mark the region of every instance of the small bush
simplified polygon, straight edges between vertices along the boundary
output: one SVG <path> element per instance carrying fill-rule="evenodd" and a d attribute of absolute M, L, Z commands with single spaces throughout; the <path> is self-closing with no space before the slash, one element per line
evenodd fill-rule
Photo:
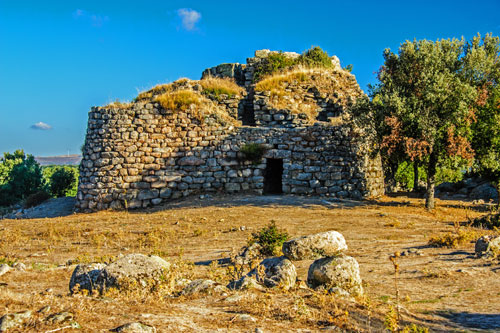
<path fill-rule="evenodd" d="M 240 151 L 244 156 L 244 160 L 251 161 L 255 164 L 258 164 L 262 159 L 267 150 L 265 146 L 261 144 L 255 143 L 244 144 L 240 149 Z"/>
<path fill-rule="evenodd" d="M 230 79 L 212 78 L 209 78 L 198 81 L 203 88 L 202 93 L 212 97 L 218 100 L 221 100 L 221 95 L 226 95 L 231 98 L 238 94 L 242 93 L 243 89 L 235 83 L 235 81 Z"/>
<path fill-rule="evenodd" d="M 468 243 L 480 237 L 477 231 L 471 230 L 465 230 L 457 227 L 454 233 L 447 233 L 443 235 L 435 236 L 431 237 L 429 241 L 429 245 L 437 247 L 444 247 L 455 248 Z"/>
<path fill-rule="evenodd" d="M 320 47 L 316 46 L 308 50 L 303 53 L 298 59 L 299 62 L 304 65 L 310 67 L 314 67 L 329 68 L 333 67 L 332 62 L 328 53 L 323 50 Z"/>
<path fill-rule="evenodd" d="M 254 78 L 254 82 L 261 80 L 265 77 L 275 73 L 284 71 L 300 65 L 310 67 L 331 68 L 333 65 L 329 55 L 319 47 L 315 46 L 310 49 L 305 51 L 299 57 L 295 58 L 287 56 L 281 51 L 277 53 L 272 53 L 255 67 Z"/>
<path fill-rule="evenodd" d="M 54 196 L 58 197 L 62 197 L 66 196 L 69 191 L 72 190 L 76 183 L 76 181 L 74 169 L 61 167 L 57 167 L 50 177 L 50 191 Z"/>
<path fill-rule="evenodd" d="M 160 103 L 161 106 L 166 110 L 177 110 L 184 111 L 188 109 L 192 105 L 200 105 L 201 101 L 200 97 L 195 93 L 189 90 L 182 90 L 169 93 L 165 93 L 161 95 L 157 96 L 155 100 Z"/>
<path fill-rule="evenodd" d="M 256 242 L 261 245 L 261 254 L 267 256 L 273 256 L 281 254 L 281 248 L 283 244 L 290 237 L 286 231 L 278 229 L 274 220 L 269 225 L 255 233 L 252 234 L 252 237 L 249 242 L 249 246 Z"/>
<path fill-rule="evenodd" d="M 40 205 L 42 203 L 51 198 L 51 196 L 47 191 L 43 190 L 42 190 L 30 195 L 26 198 L 24 206 L 26 208 L 28 208 Z"/>
<path fill-rule="evenodd" d="M 471 226 L 487 229 L 491 229 L 500 228 L 500 213 L 499 213 L 494 214 L 490 213 L 486 215 L 475 219 L 474 220 Z"/>

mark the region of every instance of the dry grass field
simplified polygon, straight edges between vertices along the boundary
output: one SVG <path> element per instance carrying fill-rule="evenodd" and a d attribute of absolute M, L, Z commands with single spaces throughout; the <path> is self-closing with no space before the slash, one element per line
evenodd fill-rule
<path fill-rule="evenodd" d="M 57 218 L 0 221 L 0 262 L 22 262 L 28 267 L 25 272 L 13 270 L 0 277 L 0 315 L 30 309 L 35 313 L 20 331 L 42 332 L 58 329 L 42 320 L 51 313 L 70 311 L 81 326 L 80 332 L 108 331 L 124 323 L 137 321 L 155 326 L 158 332 L 186 331 L 253 332 L 258 328 L 265 332 L 315 332 L 327 327 L 337 326 L 350 331 L 375 332 L 383 331 L 392 306 L 399 304 L 402 327 L 414 324 L 439 332 L 500 330 L 500 264 L 498 259 L 475 258 L 473 242 L 466 241 L 457 248 L 428 247 L 429 238 L 451 233 L 473 234 L 474 238 L 493 232 L 460 226 L 468 220 L 486 213 L 487 208 L 457 201 L 437 201 L 437 208 L 431 213 L 423 209 L 423 200 L 404 197 L 385 197 L 375 202 L 329 202 L 320 198 L 228 196 L 202 200 L 193 198 L 146 211 L 122 212 L 105 211 L 92 214 L 76 214 Z M 87 262 L 108 262 L 121 254 L 135 253 L 156 254 L 175 264 L 177 278 L 209 278 L 226 284 L 232 277 L 229 268 L 209 261 L 230 257 L 246 244 L 252 233 L 269 224 L 273 220 L 292 237 L 335 229 L 343 234 L 349 247 L 347 253 L 358 260 L 367 295 L 355 302 L 307 289 L 303 282 L 294 290 L 243 291 L 230 291 L 228 295 L 202 295 L 174 297 L 160 293 L 132 292 L 99 296 L 69 295 L 68 283 L 75 264 Z M 300 280 L 305 280 L 310 261 L 295 262 Z M 401 252 L 396 289 L 394 266 L 388 257 L 396 252 Z M 399 302 L 395 297 L 397 289 L 399 293 Z"/>

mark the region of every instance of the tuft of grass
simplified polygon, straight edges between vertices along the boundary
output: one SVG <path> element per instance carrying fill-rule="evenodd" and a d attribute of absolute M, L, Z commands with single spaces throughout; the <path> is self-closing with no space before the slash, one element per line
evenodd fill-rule
<path fill-rule="evenodd" d="M 264 145 L 256 143 L 249 143 L 244 145 L 240 148 L 240 152 L 244 155 L 245 160 L 252 161 L 254 165 L 260 163 L 263 157 L 267 150 L 267 149 Z"/>
<path fill-rule="evenodd" d="M 180 90 L 173 92 L 169 93 L 165 93 L 158 96 L 154 99 L 166 110 L 177 110 L 184 111 L 188 109 L 192 105 L 198 106 L 202 104 L 202 102 L 199 95 L 189 90 Z"/>
<path fill-rule="evenodd" d="M 237 85 L 234 79 L 224 78 L 208 78 L 199 81 L 199 84 L 203 87 L 202 93 L 219 101 L 222 99 L 222 95 L 226 95 L 231 98 L 242 93 L 243 92 L 243 88 Z"/>
<path fill-rule="evenodd" d="M 132 103 L 128 102 L 122 102 L 117 99 L 116 100 L 112 102 L 105 106 L 105 107 L 119 109 L 127 109 L 131 107 L 132 105 Z"/>
<path fill-rule="evenodd" d="M 304 82 L 309 80 L 310 78 L 305 71 L 301 70 L 297 70 L 293 71 L 290 71 L 282 74 L 270 76 L 257 83 L 255 87 L 255 91 L 271 91 L 271 95 L 277 94 L 284 89 L 284 85 L 294 82 Z"/>
<path fill-rule="evenodd" d="M 472 241 L 477 239 L 480 235 L 478 232 L 469 228 L 462 228 L 459 223 L 455 223 L 455 228 L 454 232 L 449 232 L 443 235 L 439 235 L 433 236 L 429 239 L 429 245 L 437 247 L 443 247 L 456 248 L 460 246 L 471 242 Z"/>

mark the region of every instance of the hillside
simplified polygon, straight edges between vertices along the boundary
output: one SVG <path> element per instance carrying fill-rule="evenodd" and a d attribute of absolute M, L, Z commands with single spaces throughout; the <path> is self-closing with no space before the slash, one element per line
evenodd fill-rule
<path fill-rule="evenodd" d="M 41 166 L 52 165 L 79 165 L 82 158 L 82 156 L 78 154 L 74 154 L 70 155 L 50 156 L 44 157 L 40 156 L 36 156 L 35 159 Z"/>

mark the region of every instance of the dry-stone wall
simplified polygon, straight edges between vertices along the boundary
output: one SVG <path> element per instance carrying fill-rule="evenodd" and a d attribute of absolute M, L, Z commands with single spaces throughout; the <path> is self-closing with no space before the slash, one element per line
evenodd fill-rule
<path fill-rule="evenodd" d="M 84 211 L 148 207 L 170 200 L 200 193 L 251 191 L 258 194 L 273 192 L 308 195 L 322 195 L 340 198 L 354 198 L 375 197 L 383 194 L 383 179 L 380 157 L 371 155 L 361 130 L 352 128 L 349 124 L 334 125 L 326 122 L 320 122 L 313 125 L 298 121 L 300 114 L 281 112 L 285 119 L 257 120 L 266 127 L 239 126 L 236 118 L 242 104 L 249 102 L 245 95 L 235 97 L 219 96 L 200 105 L 192 105 L 185 111 L 164 109 L 151 93 L 148 98 L 142 98 L 127 106 L 93 107 L 90 112 L 82 162 L 80 166 L 80 179 L 77 197 L 77 210 Z M 311 91 L 311 87 L 297 87 L 295 94 L 300 95 L 296 100 L 310 98 L 324 101 L 323 112 L 336 112 L 330 107 L 341 98 Z M 260 161 L 250 160 L 239 150 L 251 144 L 266 148 Z M 259 111 L 271 102 L 265 100 L 267 92 L 262 92 L 251 98 Z M 181 84 L 183 89 L 187 89 L 201 95 L 201 90 L 196 80 Z M 284 122 L 289 120 L 293 126 L 287 126 Z M 234 65 L 230 71 L 236 72 Z M 266 101 L 259 105 L 258 100 Z"/>

